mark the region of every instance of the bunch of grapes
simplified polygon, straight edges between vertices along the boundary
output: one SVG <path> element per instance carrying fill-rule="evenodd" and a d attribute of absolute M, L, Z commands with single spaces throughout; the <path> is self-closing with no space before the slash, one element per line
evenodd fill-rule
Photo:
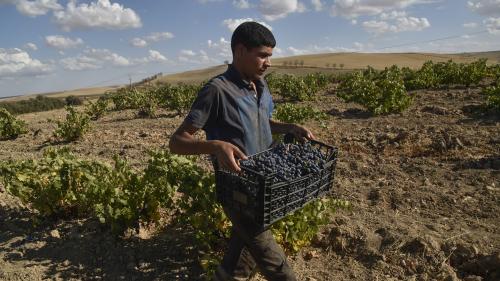
<path fill-rule="evenodd" d="M 314 146 L 309 142 L 301 144 L 280 144 L 266 151 L 251 157 L 249 159 L 240 161 L 241 166 L 252 170 L 262 174 L 268 175 L 275 174 L 276 178 L 280 180 L 289 181 L 311 173 L 316 173 L 323 169 L 326 162 L 326 155 L 318 148 Z"/>

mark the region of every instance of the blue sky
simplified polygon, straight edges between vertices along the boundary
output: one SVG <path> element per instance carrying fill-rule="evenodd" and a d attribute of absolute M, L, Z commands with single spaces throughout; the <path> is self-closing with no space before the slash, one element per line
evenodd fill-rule
<path fill-rule="evenodd" d="M 134 82 L 158 72 L 171 73 L 217 65 L 231 59 L 229 43 L 232 31 L 240 23 L 247 20 L 259 21 L 271 28 L 277 40 L 277 45 L 274 51 L 274 57 L 317 53 L 340 52 L 428 52 L 451 53 L 477 51 L 500 50 L 500 0 L 294 0 L 143 0 L 139 1 L 111 0 L 64 1 L 60 0 L 0 0 L 0 97 L 127 83 L 130 77 Z M 431 40 L 447 37 L 453 38 L 436 41 Z"/>

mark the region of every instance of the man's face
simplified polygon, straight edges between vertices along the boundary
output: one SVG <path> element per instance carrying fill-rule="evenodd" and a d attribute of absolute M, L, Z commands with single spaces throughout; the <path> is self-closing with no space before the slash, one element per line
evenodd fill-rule
<path fill-rule="evenodd" d="M 241 45 L 239 47 L 241 63 L 244 73 L 247 78 L 252 80 L 256 80 L 260 79 L 263 75 L 267 68 L 271 66 L 270 58 L 272 55 L 273 47 L 262 46 L 249 49 Z"/>

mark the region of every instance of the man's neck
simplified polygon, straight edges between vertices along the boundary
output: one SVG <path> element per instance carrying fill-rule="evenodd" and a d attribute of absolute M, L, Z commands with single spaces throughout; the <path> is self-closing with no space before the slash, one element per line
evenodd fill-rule
<path fill-rule="evenodd" d="M 246 75 L 242 70 L 243 69 L 240 64 L 237 64 L 239 63 L 233 61 L 232 65 L 239 73 L 242 79 L 250 83 L 251 82 L 253 82 L 251 78 Z"/>

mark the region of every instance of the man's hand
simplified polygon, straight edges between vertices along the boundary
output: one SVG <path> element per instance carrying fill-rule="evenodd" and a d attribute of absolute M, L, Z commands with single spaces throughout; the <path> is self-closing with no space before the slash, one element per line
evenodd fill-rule
<path fill-rule="evenodd" d="M 240 172 L 241 170 L 239 163 L 239 159 L 247 160 L 247 156 L 236 146 L 230 143 L 222 141 L 213 141 L 214 145 L 215 145 L 215 149 L 214 153 L 217 159 L 220 168 L 221 168 L 235 172 Z"/>
<path fill-rule="evenodd" d="M 307 139 L 313 140 L 315 138 L 311 131 L 306 128 L 299 125 L 294 124 L 290 124 L 291 126 L 290 130 L 289 132 L 293 134 L 297 140 L 301 141 L 305 141 Z"/>

